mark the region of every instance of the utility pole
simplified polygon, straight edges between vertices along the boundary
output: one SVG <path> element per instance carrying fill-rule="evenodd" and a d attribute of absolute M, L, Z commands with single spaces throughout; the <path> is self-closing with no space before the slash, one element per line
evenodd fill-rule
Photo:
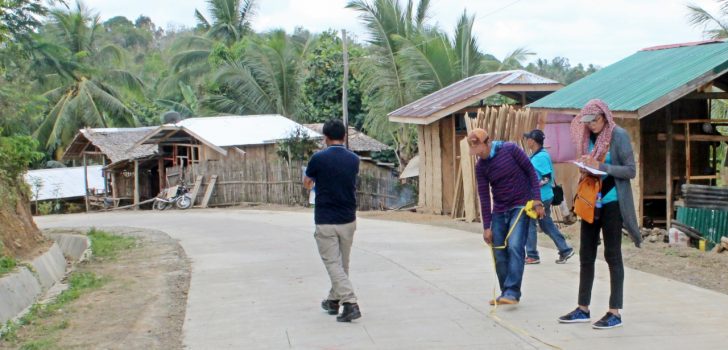
<path fill-rule="evenodd" d="M 345 144 L 347 149 L 349 149 L 349 137 L 348 130 L 349 132 L 348 115 L 348 83 L 349 67 L 348 56 L 347 39 L 346 30 L 342 28 L 343 55 L 344 72 L 343 73 L 343 82 L 342 103 L 343 121 L 346 129 L 346 133 Z"/>

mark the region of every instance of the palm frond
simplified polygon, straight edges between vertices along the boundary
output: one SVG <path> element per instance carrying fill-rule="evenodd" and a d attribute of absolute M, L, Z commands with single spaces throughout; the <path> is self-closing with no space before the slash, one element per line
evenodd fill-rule
<path fill-rule="evenodd" d="M 198 25 L 199 25 L 205 30 L 209 30 L 209 29 L 211 26 L 208 20 L 196 9 L 194 14 L 196 19 L 197 19 Z"/>

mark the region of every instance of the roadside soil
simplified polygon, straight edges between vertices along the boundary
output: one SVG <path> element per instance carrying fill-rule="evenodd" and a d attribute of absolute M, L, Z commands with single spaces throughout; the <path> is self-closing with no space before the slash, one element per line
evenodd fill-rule
<path fill-rule="evenodd" d="M 190 262 L 179 243 L 163 232 L 126 228 L 103 229 L 112 234 L 137 237 L 137 247 L 120 252 L 116 258 L 103 260 L 97 258 L 76 266 L 77 272 L 90 272 L 109 281 L 98 289 L 86 293 L 52 316 L 39 319 L 34 325 L 22 327 L 17 333 L 20 340 L 14 343 L 0 342 L 0 349 L 18 349 L 27 341 L 48 337 L 47 329 L 60 329 L 53 339 L 51 348 L 68 349 L 182 349 L 182 327 L 184 322 L 190 278 Z M 45 232 L 83 234 L 89 229 L 52 229 Z"/>
<path fill-rule="evenodd" d="M 659 240 L 654 243 L 645 238 L 641 248 L 636 248 L 630 239 L 626 235 L 623 239 L 622 249 L 625 266 L 641 271 L 661 276 L 722 293 L 728 294 L 728 252 L 718 253 L 702 252 L 694 248 L 672 246 Z M 467 223 L 463 221 L 455 220 L 447 216 L 425 214 L 408 211 L 368 211 L 357 213 L 358 217 L 381 220 L 389 220 L 445 227 L 471 232 L 475 234 L 482 234 L 482 227 L 480 223 Z M 576 223 L 562 228 L 562 232 L 566 236 L 567 240 L 578 252 L 580 223 Z M 313 212 L 312 208 L 291 207 L 276 205 L 258 205 L 239 207 L 245 209 L 293 211 L 302 212 Z M 538 246 L 556 249 L 551 239 L 542 233 L 538 235 Z M 557 257 L 551 257 L 541 254 L 542 263 L 552 263 Z M 603 250 L 600 246 L 598 258 L 603 260 Z M 568 262 L 578 264 L 578 259 Z"/>

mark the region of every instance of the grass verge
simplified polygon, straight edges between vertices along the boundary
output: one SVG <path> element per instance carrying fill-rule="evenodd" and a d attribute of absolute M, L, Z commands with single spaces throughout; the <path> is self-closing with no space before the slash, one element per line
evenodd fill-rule
<path fill-rule="evenodd" d="M 105 277 L 99 276 L 89 271 L 77 271 L 67 276 L 68 289 L 63 292 L 52 301 L 45 304 L 34 304 L 26 315 L 15 321 L 9 321 L 0 335 L 0 340 L 24 350 L 41 349 L 57 349 L 56 344 L 61 335 L 62 330 L 68 328 L 71 321 L 63 316 L 50 318 L 59 315 L 67 315 L 73 301 L 78 299 L 84 294 L 100 288 L 110 280 Z M 96 229 L 91 229 L 88 233 L 91 243 L 94 259 L 109 260 L 115 259 L 121 252 L 131 249 L 136 246 L 137 241 L 135 238 L 115 235 Z M 6 263 L 11 271 L 15 266 L 16 262 L 13 260 Z M 83 270 L 89 270 L 87 265 Z M 20 329 L 24 329 L 20 336 Z M 4 264 L 4 260 L 0 260 Z"/>
<path fill-rule="evenodd" d="M 128 237 L 110 234 L 106 232 L 92 228 L 87 234 L 91 241 L 91 249 L 95 258 L 106 259 L 115 259 L 121 251 L 127 250 L 133 248 L 136 244 L 136 239 L 133 237 Z"/>

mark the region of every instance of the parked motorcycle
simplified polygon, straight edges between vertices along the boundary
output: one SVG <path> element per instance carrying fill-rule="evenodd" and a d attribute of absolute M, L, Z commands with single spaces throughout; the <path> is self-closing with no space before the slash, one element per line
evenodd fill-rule
<path fill-rule="evenodd" d="M 154 210 L 165 210 L 175 205 L 179 209 L 188 209 L 193 206 L 192 199 L 189 194 L 189 190 L 185 184 L 183 184 L 168 188 L 160 193 L 160 194 L 155 200 L 153 206 Z"/>

